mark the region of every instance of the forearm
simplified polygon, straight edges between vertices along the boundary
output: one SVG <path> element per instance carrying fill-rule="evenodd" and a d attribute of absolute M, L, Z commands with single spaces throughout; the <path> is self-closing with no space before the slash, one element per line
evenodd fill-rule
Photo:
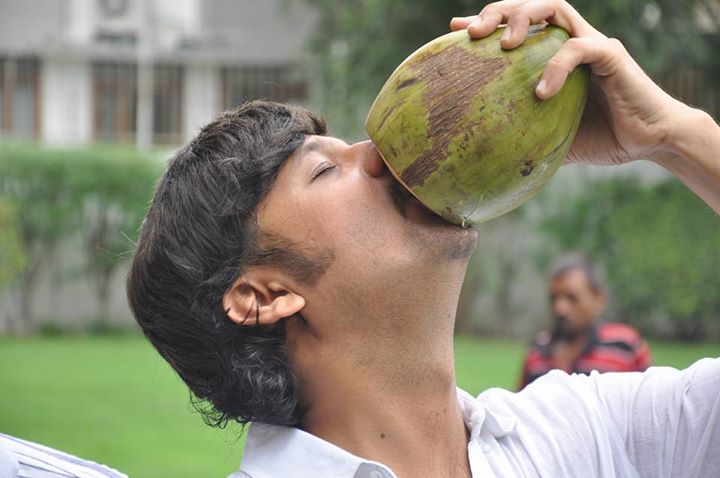
<path fill-rule="evenodd" d="M 653 161 L 662 166 L 685 184 L 709 205 L 716 213 L 720 214 L 720 126 L 707 114 L 699 110 L 688 109 L 676 119 L 677 127 L 669 134 L 666 153 Z"/>

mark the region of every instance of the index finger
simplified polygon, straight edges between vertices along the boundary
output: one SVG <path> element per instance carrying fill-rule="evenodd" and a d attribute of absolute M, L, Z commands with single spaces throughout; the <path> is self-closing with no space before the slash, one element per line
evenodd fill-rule
<path fill-rule="evenodd" d="M 507 24 L 502 47 L 510 49 L 519 46 L 524 41 L 529 26 L 544 22 L 559 26 L 566 30 L 572 37 L 595 37 L 604 36 L 587 22 L 570 4 L 563 0 L 536 0 L 530 1 L 507 12 L 503 12 L 503 19 Z M 469 29 L 470 33 L 472 37 L 471 29 Z"/>
<path fill-rule="evenodd" d="M 450 22 L 450 29 L 453 31 L 461 30 L 462 29 L 466 29 L 474 20 L 478 18 L 478 15 L 470 15 L 472 16 L 460 17 L 453 17 Z"/>
<path fill-rule="evenodd" d="M 570 4 L 563 0 L 503 0 L 486 5 L 478 16 L 457 17 L 453 18 L 450 23 L 451 29 L 456 30 L 467 28 L 469 35 L 473 38 L 480 38 L 488 35 L 496 30 L 502 24 L 508 24 L 511 28 L 503 42 L 503 48 L 513 48 L 522 43 L 528 26 L 539 23 L 546 22 L 562 27 L 575 37 L 602 35 L 583 18 Z"/>
<path fill-rule="evenodd" d="M 531 0 L 504 0 L 498 2 L 490 3 L 483 8 L 478 15 L 462 17 L 456 17 L 451 19 L 450 26 L 452 30 L 467 29 L 472 38 L 480 38 L 489 35 L 495 31 L 500 23 L 503 23 L 504 19 L 497 7 L 501 5 L 505 8 L 510 8 L 517 7 Z"/>

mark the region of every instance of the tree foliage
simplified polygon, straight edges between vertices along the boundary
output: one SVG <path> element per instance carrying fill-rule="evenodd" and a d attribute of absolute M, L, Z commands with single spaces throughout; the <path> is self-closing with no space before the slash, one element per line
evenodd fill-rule
<path fill-rule="evenodd" d="M 110 287 L 113 274 L 130 254 L 155 182 L 161 173 L 158 162 L 133 150 L 104 147 L 93 149 L 75 160 L 72 189 L 77 196 L 80 207 L 77 211 L 81 226 L 78 230 L 85 246 L 85 272 L 91 275 L 99 306 L 97 317 L 106 321 L 109 313 Z"/>
<path fill-rule="evenodd" d="M 109 299 L 109 282 L 113 273 L 124 258 L 126 251 L 130 250 L 155 182 L 161 171 L 161 165 L 155 159 L 132 150 L 112 148 L 48 149 L 26 144 L 3 144 L 0 148 L 0 193 L 17 213 L 17 229 L 28 258 L 19 277 L 17 290 L 20 296 L 19 314 L 25 329 L 32 329 L 36 326 L 33 322 L 32 300 L 41 266 L 53 257 L 62 241 L 70 237 L 80 238 L 83 245 L 85 262 L 80 266 L 83 272 L 92 276 L 91 283 L 97 295 L 99 305 L 98 316 L 106 312 Z"/>
<path fill-rule="evenodd" d="M 41 264 L 53 255 L 60 238 L 69 232 L 73 226 L 72 215 L 76 205 L 67 185 L 67 165 L 59 153 L 49 154 L 39 154 L 34 147 L 20 144 L 4 144 L 0 152 L 0 194 L 7 198 L 18 215 L 20 235 L 28 255 L 28 261 L 19 278 L 19 286 L 20 300 L 19 313 L 27 329 L 32 328 L 32 298 Z"/>
<path fill-rule="evenodd" d="M 600 2 L 591 0 L 571 0 L 571 4 L 592 24 L 606 35 L 620 39 L 632 55 L 651 75 L 656 75 L 676 66 L 680 63 L 701 66 L 712 57 L 709 40 L 698 28 L 698 16 L 704 14 L 706 5 L 711 4 L 715 0 L 609 0 Z M 709 20 L 718 25 L 718 19 L 713 18 Z"/>
<path fill-rule="evenodd" d="M 606 266 L 614 301 L 621 318 L 653 332 L 652 327 L 658 320 L 673 323 L 673 335 L 690 339 L 701 337 L 710 325 L 716 327 L 720 311 L 720 220 L 716 214 L 682 184 L 674 180 L 655 185 L 643 185 L 634 179 L 614 179 L 596 182 L 585 189 L 581 196 L 570 201 L 559 200 L 563 207 L 550 207 L 555 212 L 543 222 L 543 230 L 560 249 L 579 249 L 587 251 Z"/>

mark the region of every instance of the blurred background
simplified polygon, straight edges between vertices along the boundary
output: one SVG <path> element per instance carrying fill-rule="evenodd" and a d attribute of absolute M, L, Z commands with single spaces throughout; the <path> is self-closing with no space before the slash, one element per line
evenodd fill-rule
<path fill-rule="evenodd" d="M 169 155 L 219 112 L 245 100 L 260 98 L 303 104 L 327 117 L 331 134 L 352 141 L 365 138 L 363 121 L 373 99 L 395 66 L 422 44 L 448 31 L 450 17 L 477 13 L 485 2 L 457 0 L 0 0 L 0 388 L 0 431 L 35 440 L 109 464 L 133 476 L 223 476 L 236 469 L 243 448 L 239 427 L 217 432 L 206 427 L 188 405 L 186 389 L 137 333 L 125 301 L 123 280 L 147 201 Z M 549 187 L 521 209 L 479 227 L 480 241 L 463 290 L 457 321 L 458 382 L 474 394 L 490 386 L 515 387 L 526 342 L 539 330 L 550 325 L 546 285 L 547 265 L 556 254 L 569 250 L 585 250 L 607 269 L 611 294 L 607 319 L 633 324 L 651 340 L 656 363 L 683 367 L 700 355 L 720 355 L 720 219 L 688 190 L 652 164 L 642 162 L 618 168 L 573 166 L 563 167 Z M 577 0 L 571 3 L 602 32 L 620 39 L 647 72 L 673 96 L 720 117 L 720 0 Z"/>

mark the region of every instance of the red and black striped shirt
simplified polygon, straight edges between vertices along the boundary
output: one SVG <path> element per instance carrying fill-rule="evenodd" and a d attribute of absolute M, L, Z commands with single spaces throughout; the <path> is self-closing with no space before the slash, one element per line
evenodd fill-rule
<path fill-rule="evenodd" d="M 600 323 L 591 329 L 587 343 L 579 356 L 574 362 L 571 370 L 564 370 L 569 373 L 579 373 L 588 374 L 594 370 L 602 373 L 611 372 L 644 371 L 651 365 L 650 349 L 637 330 L 627 324 L 617 323 Z M 553 355 L 555 341 L 548 332 L 541 332 L 535 339 L 526 356 L 523 368 L 520 389 L 551 370 L 561 368 L 556 365 Z"/>

